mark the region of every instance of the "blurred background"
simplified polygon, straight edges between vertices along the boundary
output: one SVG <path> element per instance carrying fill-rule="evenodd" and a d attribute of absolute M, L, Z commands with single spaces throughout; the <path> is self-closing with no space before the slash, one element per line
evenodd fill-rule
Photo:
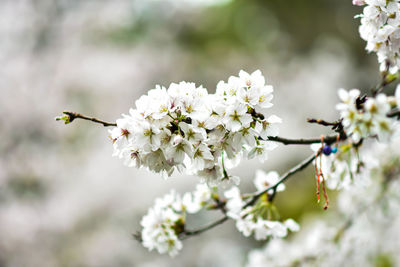
<path fill-rule="evenodd" d="M 183 251 L 174 259 L 148 251 L 133 239 L 131 234 L 140 229 L 139 221 L 156 198 L 174 188 L 179 192 L 192 191 L 199 178 L 176 174 L 168 181 L 146 171 L 125 167 L 120 160 L 111 157 L 112 147 L 106 127 L 79 120 L 66 126 L 53 120 L 64 110 L 71 110 L 113 122 L 133 106 L 136 99 L 157 84 L 168 86 L 171 82 L 192 81 L 201 84 L 213 92 L 218 81 L 237 74 L 241 68 L 250 73 L 259 68 L 266 77 L 267 83 L 274 86 L 274 106 L 270 112 L 282 117 L 281 137 L 317 137 L 328 129 L 306 124 L 307 117 L 335 120 L 338 115 L 334 110 L 337 88 L 369 88 L 379 82 L 378 66 L 375 55 L 367 55 L 358 33 L 359 20 L 352 18 L 362 10 L 352 6 L 349 0 L 144 0 L 1 0 L 0 6 L 0 266 L 243 266 L 248 251 L 264 244 L 242 236 L 231 222 L 185 241 Z M 276 197 L 282 218 L 292 217 L 301 222 L 305 217 L 325 215 L 316 201 L 313 172 L 310 168 L 287 182 L 287 191 Z M 256 160 L 243 163 L 231 172 L 242 177 L 243 192 L 253 192 L 252 180 L 256 169 L 285 171 L 311 153 L 310 147 L 280 146 L 266 163 L 261 164 Z M 211 211 L 188 221 L 195 228 L 219 216 Z"/>

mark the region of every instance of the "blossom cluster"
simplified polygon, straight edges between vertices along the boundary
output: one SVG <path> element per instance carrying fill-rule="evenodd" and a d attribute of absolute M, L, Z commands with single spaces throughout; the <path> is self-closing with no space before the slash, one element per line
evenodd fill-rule
<path fill-rule="evenodd" d="M 197 87 L 194 83 L 182 82 L 178 84 L 173 83 L 167 88 L 158 86 L 139 98 L 136 102 L 136 108 L 129 111 L 129 115 L 123 115 L 123 118 L 117 120 L 117 126 L 110 131 L 114 147 L 114 155 L 123 159 L 128 166 L 145 167 L 152 171 L 170 176 L 176 169 L 180 171 L 184 170 L 203 177 L 211 184 L 217 184 L 223 179 L 223 157 L 238 163 L 242 157 L 251 158 L 257 157 L 261 160 L 267 159 L 267 152 L 275 148 L 277 144 L 267 141 L 268 136 L 276 136 L 278 132 L 277 123 L 281 123 L 281 119 L 274 115 L 266 117 L 263 113 L 272 106 L 273 87 L 265 84 L 265 79 L 259 70 L 249 74 L 241 70 L 238 77 L 231 76 L 227 82 L 220 81 L 217 86 L 215 94 L 211 94 L 201 86 Z"/>
<path fill-rule="evenodd" d="M 342 190 L 337 197 L 338 207 L 337 211 L 332 210 L 336 216 L 331 216 L 326 219 L 314 220 L 308 220 L 309 224 L 304 224 L 302 232 L 289 241 L 278 239 L 271 240 L 264 248 L 251 251 L 248 257 L 247 267 L 278 266 L 398 266 L 400 259 L 400 246 L 399 237 L 400 217 L 398 211 L 400 207 L 400 155 L 398 150 L 400 139 L 396 138 L 387 144 L 377 142 L 365 144 L 363 153 L 375 158 L 379 161 L 366 175 L 371 183 L 369 187 L 361 187 L 354 185 L 350 185 L 351 190 Z"/>
<path fill-rule="evenodd" d="M 155 249 L 160 253 L 169 253 L 170 256 L 175 256 L 182 248 L 182 242 L 178 239 L 179 234 L 183 232 L 185 224 L 185 219 L 186 213 L 196 213 L 211 199 L 211 192 L 208 186 L 204 184 L 198 184 L 195 191 L 192 193 L 186 193 L 182 196 L 174 191 L 173 191 L 161 198 L 157 198 L 153 207 L 149 209 L 147 214 L 142 218 L 141 223 L 142 227 L 141 236 L 143 246 L 151 250 Z"/>
<path fill-rule="evenodd" d="M 179 236 L 187 234 L 185 226 L 186 214 L 193 214 L 199 212 L 204 206 L 211 207 L 217 204 L 222 205 L 228 217 L 234 219 L 238 230 L 247 237 L 254 233 L 255 240 L 264 240 L 268 238 L 282 238 L 288 235 L 288 231 L 298 231 L 300 227 L 293 219 L 288 219 L 281 223 L 277 209 L 267 198 L 267 193 L 261 196 L 255 204 L 247 206 L 237 186 L 233 186 L 224 192 L 225 200 L 221 200 L 216 192 L 205 184 L 198 184 L 195 191 L 190 193 L 185 193 L 183 196 L 173 191 L 161 198 L 156 199 L 153 207 L 149 209 L 147 214 L 142 218 L 141 223 L 142 227 L 141 236 L 143 246 L 151 250 L 155 249 L 160 253 L 169 253 L 170 256 L 175 256 L 182 248 L 182 243 Z M 257 187 L 257 192 L 261 192 L 279 182 L 279 174 L 273 171 L 268 173 L 258 170 L 253 184 Z M 279 192 L 285 190 L 285 185 L 281 184 L 275 189 Z"/>
<path fill-rule="evenodd" d="M 361 24 L 359 30 L 361 38 L 367 41 L 366 51 L 377 53 L 379 63 L 381 64 L 381 71 L 385 71 L 388 66 L 391 73 L 394 73 L 398 71 L 400 64 L 400 5 L 399 0 L 353 0 L 353 4 L 358 5 L 365 5 L 363 12 L 364 13 L 358 16 L 361 17 Z"/>
<path fill-rule="evenodd" d="M 376 97 L 361 97 L 359 89 L 354 89 L 347 91 L 343 89 L 339 89 L 338 94 L 341 101 L 336 107 L 340 112 L 340 116 L 342 120 L 342 124 L 348 136 L 356 143 L 360 141 L 363 138 L 374 136 L 378 138 L 381 141 L 388 141 L 395 132 L 398 127 L 397 121 L 388 117 L 388 112 L 394 107 L 398 106 L 400 102 L 400 87 L 398 87 L 396 91 L 396 97 L 389 97 L 382 93 L 377 95 Z"/>
<path fill-rule="evenodd" d="M 226 205 L 228 216 L 236 221 L 236 227 L 243 235 L 247 237 L 254 233 L 255 240 L 264 240 L 270 237 L 275 238 L 283 238 L 288 234 L 288 230 L 293 231 L 299 231 L 299 226 L 293 219 L 289 219 L 283 222 L 283 223 L 279 221 L 279 214 L 275 206 L 268 199 L 268 194 L 266 193 L 253 205 L 246 206 L 246 202 L 242 198 L 240 191 L 238 187 L 233 187 L 224 193 L 227 200 Z M 254 183 L 259 193 L 274 185 L 279 181 L 279 176 L 277 172 L 272 171 L 268 173 L 258 170 L 255 178 Z M 282 192 L 285 188 L 285 185 L 281 184 L 275 189 Z"/>

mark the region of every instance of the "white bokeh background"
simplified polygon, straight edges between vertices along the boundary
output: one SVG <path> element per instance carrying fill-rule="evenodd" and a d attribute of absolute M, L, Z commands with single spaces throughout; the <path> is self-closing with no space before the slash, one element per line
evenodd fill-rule
<path fill-rule="evenodd" d="M 128 111 L 138 97 L 156 84 L 166 85 L 183 80 L 197 82 L 214 92 L 216 83 L 238 73 L 241 68 L 250 72 L 260 68 L 275 89 L 272 112 L 283 118 L 281 135 L 287 137 L 315 137 L 327 130 L 305 123 L 308 117 L 335 119 L 338 114 L 334 111 L 337 87 L 353 88 L 362 80 L 364 84 L 372 84 L 376 77 L 365 69 L 359 69 L 347 44 L 334 36 L 321 35 L 305 55 L 286 52 L 259 49 L 251 53 L 235 47 L 213 47 L 203 54 L 180 45 L 178 37 L 183 27 L 207 22 L 202 17 L 211 4 L 223 5 L 228 2 L 207 1 L 207 5 L 187 1 L 54 1 L 2 0 L 0 6 L 0 262 L 1 266 L 242 266 L 250 249 L 261 245 L 245 238 L 235 231 L 232 222 L 184 242 L 182 254 L 173 259 L 146 250 L 132 238 L 131 234 L 138 230 L 141 217 L 156 197 L 174 188 L 181 192 L 193 189 L 198 178 L 178 174 L 167 180 L 146 171 L 127 168 L 117 159 L 111 157 L 112 149 L 107 130 L 101 126 L 79 120 L 66 126 L 53 120 L 64 110 L 71 110 L 111 121 Z M 249 189 L 256 168 L 283 171 L 312 152 L 306 147 L 278 147 L 267 162 L 261 165 L 257 160 L 243 163 L 232 172 L 242 177 L 243 187 Z M 140 41 L 127 45 L 116 44 L 104 38 L 103 33 L 139 23 L 143 14 L 160 23 L 146 27 L 146 34 L 138 37 Z M 284 43 L 291 38 L 277 28 L 269 33 L 268 42 L 279 40 Z M 212 213 L 197 217 L 189 222 L 194 226 L 203 224 L 218 215 Z M 270 13 L 268 20 L 278 25 L 280 21 Z M 357 32 L 357 21 L 353 29 Z"/>

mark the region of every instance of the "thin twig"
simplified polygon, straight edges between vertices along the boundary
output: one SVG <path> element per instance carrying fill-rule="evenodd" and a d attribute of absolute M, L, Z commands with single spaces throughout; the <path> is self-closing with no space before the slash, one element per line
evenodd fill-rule
<path fill-rule="evenodd" d="M 308 145 L 316 143 L 321 143 L 321 139 L 320 138 L 302 139 L 292 139 L 284 138 L 277 136 L 269 136 L 267 140 L 281 143 L 285 145 Z M 324 137 L 324 139 L 325 143 L 330 144 L 336 142 L 338 135 L 336 134 L 332 135 L 329 135 Z"/>
<path fill-rule="evenodd" d="M 224 216 L 218 220 L 204 227 L 194 230 L 186 230 L 182 233 L 180 234 L 179 238 L 182 240 L 194 235 L 201 234 L 201 233 L 211 229 L 223 223 L 229 219 L 230 218 L 226 215 Z"/>
<path fill-rule="evenodd" d="M 376 87 L 372 89 L 372 93 L 373 97 L 377 96 L 380 92 L 382 92 L 385 87 L 397 79 L 397 76 L 392 74 L 391 75 L 389 71 L 390 67 L 390 63 L 387 59 L 385 63 L 386 64 L 385 69 L 382 73 L 382 76 L 381 81 Z"/>
<path fill-rule="evenodd" d="M 288 179 L 294 174 L 304 169 L 318 156 L 320 152 L 319 153 L 313 154 L 309 157 L 307 158 L 299 164 L 294 167 L 281 176 L 280 180 L 274 185 L 258 193 L 251 198 L 246 204 L 243 208 L 245 208 L 255 203 L 259 197 L 271 190 L 273 190 L 273 195 L 275 195 L 278 186 L 284 182 Z"/>
<path fill-rule="evenodd" d="M 387 117 L 391 118 L 396 117 L 400 117 L 400 109 L 398 108 L 391 110 L 387 115 Z"/>
<path fill-rule="evenodd" d="M 309 157 L 305 160 L 300 163 L 281 176 L 280 180 L 274 185 L 252 196 L 250 200 L 244 205 L 243 209 L 244 209 L 253 204 L 257 201 L 257 199 L 270 190 L 274 190 L 273 196 L 275 195 L 277 187 L 288 179 L 294 174 L 306 168 L 319 154 L 317 153 Z M 230 218 L 226 215 L 218 220 L 208 225 L 198 229 L 194 230 L 187 230 L 180 234 L 180 239 L 185 239 L 191 236 L 196 235 L 211 229 L 223 223 Z"/>
<path fill-rule="evenodd" d="M 302 139 L 304 138 L 298 139 L 293 139 L 285 138 L 277 136 L 268 136 L 267 139 L 269 141 L 277 142 L 281 143 L 285 145 L 307 145 L 321 142 L 321 138 Z M 98 119 L 93 117 L 89 117 L 85 115 L 79 113 L 68 111 L 63 111 L 64 114 L 69 116 L 69 122 L 71 122 L 76 119 L 81 119 L 90 121 L 101 124 L 105 127 L 113 126 L 113 127 L 117 126 L 117 124 L 104 121 Z M 334 135 L 329 135 L 324 138 L 324 141 L 329 144 L 334 142 L 338 139 L 336 134 Z M 260 138 L 258 139 L 262 140 L 267 141 L 265 140 Z"/>
<path fill-rule="evenodd" d="M 337 127 L 340 122 L 341 121 L 328 122 L 324 120 L 318 119 L 308 118 L 307 121 L 309 123 L 314 123 L 324 126 L 330 126 Z"/>
<path fill-rule="evenodd" d="M 81 119 L 90 121 L 101 124 L 105 127 L 113 126 L 117 126 L 117 124 L 115 123 L 106 122 L 93 117 L 89 117 L 81 114 L 79 113 L 69 111 L 65 111 L 62 113 L 69 116 L 69 122 L 71 122 L 76 119 Z"/>

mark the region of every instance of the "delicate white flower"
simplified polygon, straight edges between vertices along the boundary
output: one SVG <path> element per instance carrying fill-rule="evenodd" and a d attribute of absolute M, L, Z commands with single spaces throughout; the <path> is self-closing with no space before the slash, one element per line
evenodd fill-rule
<path fill-rule="evenodd" d="M 225 125 L 226 129 L 231 130 L 229 131 L 235 132 L 239 131 L 241 128 L 245 127 L 249 127 L 253 119 L 252 119 L 251 115 L 247 113 L 247 108 L 244 104 L 237 103 L 228 107 L 225 115 L 223 121 Z"/>
<path fill-rule="evenodd" d="M 152 150 L 154 151 L 158 149 L 161 143 L 161 140 L 159 135 L 161 132 L 161 130 L 150 123 L 146 121 L 143 121 L 139 127 L 134 131 L 135 141 L 139 146 L 143 146 L 143 150 L 147 152 L 151 151 Z"/>
<path fill-rule="evenodd" d="M 292 219 L 287 219 L 284 223 L 284 224 L 287 228 L 289 230 L 293 232 L 298 232 L 300 230 L 300 226 L 297 222 Z"/>
<path fill-rule="evenodd" d="M 204 182 L 211 187 L 219 185 L 220 182 L 223 175 L 222 171 L 220 167 L 221 166 L 215 165 L 213 167 L 209 168 L 204 168 L 204 169 L 197 172 L 197 175 L 201 177 L 201 181 Z"/>
<path fill-rule="evenodd" d="M 257 70 L 250 74 L 242 70 L 239 73 L 239 78 L 244 82 L 245 86 L 253 88 L 260 88 L 264 86 L 265 84 L 265 79 L 260 70 Z"/>
<path fill-rule="evenodd" d="M 180 129 L 184 132 L 185 140 L 186 140 L 193 145 L 198 144 L 204 140 L 206 139 L 207 135 L 205 129 L 201 128 L 195 127 L 184 122 L 180 122 L 179 125 Z"/>
<path fill-rule="evenodd" d="M 185 193 L 182 199 L 183 206 L 184 206 L 188 213 L 197 213 L 211 198 L 211 191 L 209 187 L 205 184 L 198 184 L 195 191 L 191 193 Z"/>
<path fill-rule="evenodd" d="M 231 189 L 224 192 L 224 196 L 225 196 L 227 200 L 226 207 L 228 212 L 227 213 L 228 216 L 234 219 L 240 219 L 241 215 L 242 209 L 245 204 L 241 197 L 240 191 L 237 187 L 233 186 Z"/>
<path fill-rule="evenodd" d="M 192 163 L 194 168 L 198 170 L 203 170 L 204 168 L 208 168 L 212 167 L 214 158 L 210 151 L 210 148 L 203 144 L 200 144 L 195 150 L 193 154 L 193 159 Z"/>
<path fill-rule="evenodd" d="M 238 99 L 241 103 L 249 106 L 253 108 L 259 103 L 259 100 L 261 96 L 260 89 L 257 87 L 252 87 L 248 88 L 239 88 L 238 93 Z"/>
<path fill-rule="evenodd" d="M 342 103 L 337 104 L 336 107 L 339 111 L 346 111 L 349 109 L 354 109 L 356 100 L 360 95 L 360 91 L 357 89 L 353 89 L 349 91 L 344 90 L 346 89 L 340 88 L 338 91 L 338 95 Z"/>
<path fill-rule="evenodd" d="M 276 221 L 268 221 L 268 220 L 263 222 L 265 226 L 269 228 L 269 233 L 267 233 L 273 237 L 282 238 L 286 236 L 287 234 L 287 229 L 285 225 L 280 222 Z"/>
<path fill-rule="evenodd" d="M 273 105 L 271 102 L 273 98 L 273 87 L 269 85 L 268 85 L 260 88 L 259 96 L 258 101 L 257 103 L 258 107 L 263 108 L 263 109 L 272 107 Z"/>
<path fill-rule="evenodd" d="M 279 129 L 278 124 L 282 123 L 282 119 L 275 115 L 271 115 L 266 119 L 260 122 L 256 122 L 256 128 L 255 128 L 259 135 L 262 139 L 267 140 L 269 136 L 277 136 L 279 133 Z"/>
<path fill-rule="evenodd" d="M 153 119 L 161 119 L 167 115 L 171 106 L 171 102 L 165 87 L 162 87 L 158 85 L 157 84 L 156 89 L 149 90 L 148 95 L 148 99 L 151 100 L 150 105 L 150 107 L 147 102 L 146 104 L 148 109 L 152 110 L 153 111 L 151 115 Z"/>
<path fill-rule="evenodd" d="M 280 177 L 278 173 L 274 171 L 271 171 L 267 173 L 259 169 L 256 171 L 256 175 L 254 180 L 254 184 L 258 191 L 262 191 L 278 183 Z M 285 186 L 283 183 L 278 186 L 276 192 L 280 192 L 285 190 Z"/>
<path fill-rule="evenodd" d="M 253 232 L 255 228 L 255 224 L 252 220 L 239 218 L 236 221 L 236 227 L 240 233 L 241 232 L 245 237 L 249 237 Z"/>
<path fill-rule="evenodd" d="M 193 151 L 192 146 L 186 139 L 184 139 L 179 135 L 175 135 L 173 139 L 173 145 L 168 146 L 165 150 L 165 156 L 170 163 L 174 165 L 183 163 L 186 154 L 187 155 L 191 156 L 193 155 Z"/>
<path fill-rule="evenodd" d="M 263 142 L 261 143 L 260 143 L 251 149 L 248 154 L 248 158 L 251 159 L 255 157 L 259 157 L 257 158 L 262 162 L 266 161 L 268 158 L 268 152 L 271 151 L 277 147 L 277 144 L 270 142 Z"/>

